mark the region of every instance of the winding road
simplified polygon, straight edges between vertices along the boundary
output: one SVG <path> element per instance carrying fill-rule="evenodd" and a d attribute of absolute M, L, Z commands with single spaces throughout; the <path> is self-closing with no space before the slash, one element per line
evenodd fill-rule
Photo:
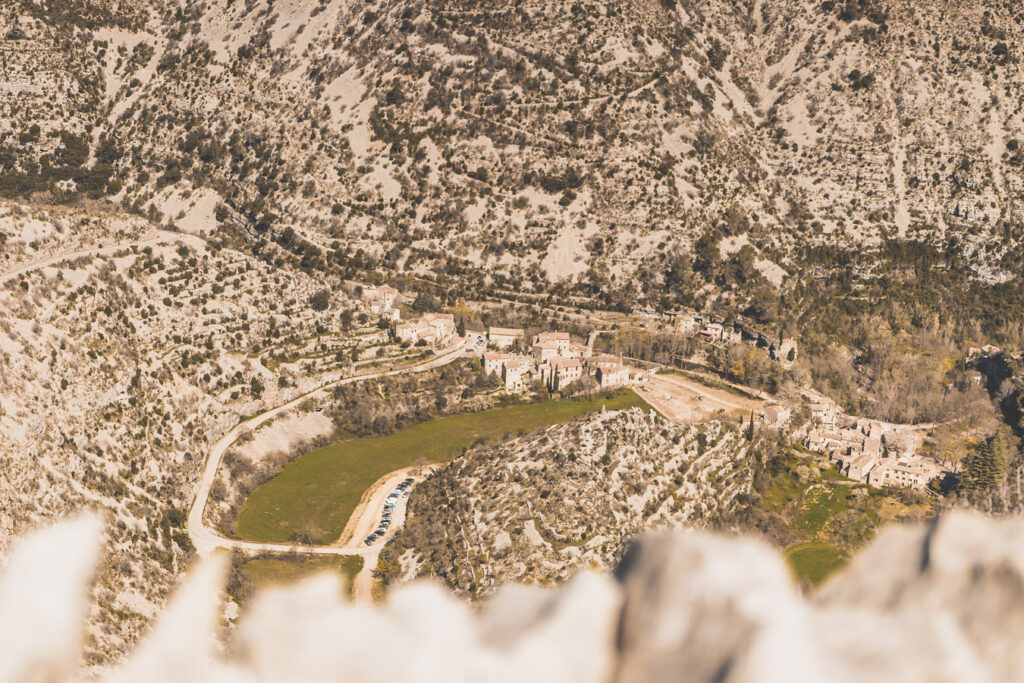
<path fill-rule="evenodd" d="M 322 555 L 357 555 L 366 558 L 364 569 L 357 578 L 357 597 L 368 598 L 368 576 L 383 545 L 381 540 L 369 547 L 362 544 L 362 536 L 352 532 L 364 530 L 370 520 L 374 521 L 387 494 L 406 474 L 406 470 L 390 473 L 374 484 L 353 516 L 354 521 L 349 524 L 336 545 L 324 546 L 255 542 L 228 538 L 206 526 L 203 520 L 203 514 L 223 456 L 244 430 L 253 429 L 311 398 L 322 395 L 336 386 L 396 375 L 422 372 L 448 364 L 461 357 L 465 347 L 465 340 L 461 341 L 433 358 L 410 366 L 352 376 L 330 382 L 314 390 L 238 424 L 211 446 L 187 522 L 187 529 L 198 554 L 204 557 L 218 549 L 234 549 L 247 552 L 294 552 Z M 401 519 L 400 515 L 395 524 L 396 529 Z"/>
<path fill-rule="evenodd" d="M 356 577 L 355 594 L 358 599 L 371 599 L 372 571 L 385 541 L 379 540 L 368 548 L 361 540 L 377 525 L 384 499 L 401 479 L 413 474 L 409 468 L 387 474 L 370 487 L 338 542 L 330 546 L 310 546 L 291 544 L 254 542 L 228 538 L 205 526 L 202 517 L 223 456 L 245 429 L 253 429 L 307 400 L 324 394 L 335 386 L 402 374 L 423 372 L 450 363 L 463 356 L 467 342 L 463 339 L 437 356 L 417 364 L 357 375 L 331 381 L 318 388 L 238 424 L 210 447 L 205 465 L 187 521 L 187 530 L 199 556 L 206 556 L 218 549 L 235 549 L 248 552 L 296 552 L 317 555 L 357 555 L 365 558 L 364 570 Z M 163 230 L 158 231 L 134 241 L 95 247 L 57 254 L 25 263 L 0 274 L 0 285 L 31 272 L 83 257 L 95 257 L 112 254 L 122 250 L 201 238 L 189 234 Z M 404 516 L 406 498 L 398 506 L 392 531 L 399 526 Z"/>

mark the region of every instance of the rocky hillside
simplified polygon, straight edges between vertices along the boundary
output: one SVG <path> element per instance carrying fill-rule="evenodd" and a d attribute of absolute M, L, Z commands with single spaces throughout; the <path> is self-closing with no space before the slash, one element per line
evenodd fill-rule
<path fill-rule="evenodd" d="M 410 500 L 408 521 L 382 553 L 378 573 L 388 582 L 404 581 L 422 575 L 437 576 L 459 592 L 477 597 L 491 593 L 500 585 L 510 582 L 560 583 L 584 567 L 613 567 L 634 535 L 647 528 L 711 527 L 734 506 L 737 495 L 749 493 L 752 478 L 751 449 L 758 449 L 733 427 L 712 421 L 687 429 L 668 422 L 653 412 L 631 409 L 586 417 L 497 446 L 473 448 L 419 485 Z"/>
<path fill-rule="evenodd" d="M 690 297 L 717 280 L 762 287 L 801 273 L 800 250 L 810 245 L 858 245 L 898 236 L 953 245 L 969 257 L 978 277 L 1000 280 L 1019 240 L 1023 123 L 1019 104 L 1021 9 L 1009 2 L 934 3 L 893 0 L 818 1 L 633 0 L 615 4 L 574 0 L 520 5 L 455 0 L 349 3 L 338 0 L 206 0 L 200 3 L 17 3 L 0 40 L 4 56 L 0 101 L 8 131 L 0 143 L 0 192 L 25 196 L 41 192 L 68 201 L 104 196 L 167 222 L 198 230 L 237 229 L 252 242 L 275 240 L 296 251 L 313 250 L 343 267 L 389 266 L 421 271 L 439 266 L 499 284 L 581 278 L 583 290 L 627 289 L 641 295 L 667 284 Z"/>
<path fill-rule="evenodd" d="M 50 210 L 0 204 L 0 240 L 8 246 L 0 260 L 0 536 L 0 550 L 28 526 L 88 507 L 106 514 L 109 555 L 98 576 L 87 661 L 98 664 L 120 656 L 140 634 L 192 557 L 192 545 L 184 529 L 185 515 L 208 444 L 244 418 L 285 401 L 349 370 L 364 351 L 378 363 L 374 339 L 384 334 L 374 326 L 367 328 L 351 320 L 354 303 L 339 287 L 314 310 L 309 300 L 326 285 L 300 273 L 284 272 L 250 255 L 190 236 L 154 230 L 145 220 L 97 212 Z M 347 310 L 349 331 L 339 322 Z M 71 256 L 51 263 L 54 253 Z"/>

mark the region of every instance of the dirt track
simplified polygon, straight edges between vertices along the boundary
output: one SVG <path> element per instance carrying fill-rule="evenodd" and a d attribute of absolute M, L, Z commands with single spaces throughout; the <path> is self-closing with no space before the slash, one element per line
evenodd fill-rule
<path fill-rule="evenodd" d="M 94 257 L 111 254 L 135 247 L 142 247 L 175 241 L 187 241 L 191 239 L 201 239 L 192 235 L 160 230 L 153 234 L 144 238 L 130 242 L 110 245 L 105 247 L 96 247 L 60 254 L 23 264 L 11 270 L 0 274 L 0 285 L 21 275 L 43 268 L 53 266 L 66 261 L 84 257 Z"/>
<path fill-rule="evenodd" d="M 404 522 L 407 506 L 408 498 L 401 496 L 393 512 L 392 525 L 384 536 L 378 539 L 369 547 L 364 544 L 364 539 L 377 528 L 388 496 L 402 480 L 411 477 L 417 481 L 410 491 L 434 469 L 437 465 L 420 468 L 415 466 L 394 471 L 382 477 L 365 492 L 359 504 L 352 514 L 336 545 L 352 554 L 361 554 L 364 558 L 364 569 L 354 578 L 353 597 L 358 602 L 372 602 L 373 574 L 379 553 L 387 541 Z"/>
<path fill-rule="evenodd" d="M 652 376 L 644 388 L 636 390 L 639 395 L 666 418 L 675 422 L 688 424 L 717 417 L 746 418 L 751 411 L 759 415 L 765 405 L 763 401 L 744 398 L 723 390 L 710 388 L 680 375 L 665 374 Z"/>

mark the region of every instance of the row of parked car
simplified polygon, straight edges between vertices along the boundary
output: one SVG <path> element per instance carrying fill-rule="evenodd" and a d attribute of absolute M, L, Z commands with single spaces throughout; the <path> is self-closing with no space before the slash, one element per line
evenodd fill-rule
<path fill-rule="evenodd" d="M 408 489 L 413 485 L 414 479 L 410 477 L 402 481 L 391 494 L 387 497 L 381 517 L 381 522 L 377 529 L 364 540 L 364 544 L 368 546 L 373 544 L 376 540 L 384 536 L 392 521 L 392 514 L 398 502 L 401 497 L 408 497 L 409 493 Z"/>

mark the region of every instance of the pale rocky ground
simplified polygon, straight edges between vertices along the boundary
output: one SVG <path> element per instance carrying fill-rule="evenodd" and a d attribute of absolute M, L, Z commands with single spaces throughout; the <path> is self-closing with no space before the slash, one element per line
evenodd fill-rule
<path fill-rule="evenodd" d="M 340 311 L 360 306 L 337 286 L 325 311 L 312 311 L 307 300 L 326 284 L 299 272 L 285 271 L 229 248 L 215 248 L 191 235 L 151 246 L 109 250 L 121 240 L 132 242 L 147 229 L 128 218 L 80 215 L 76 220 L 53 211 L 2 205 L 0 228 L 12 231 L 31 224 L 40 240 L 38 249 L 12 252 L 20 263 L 102 244 L 106 249 L 5 280 L 0 287 L 0 495 L 0 549 L 30 525 L 88 506 L 103 512 L 109 548 L 95 586 L 88 656 L 91 663 L 115 660 L 135 641 L 193 556 L 182 524 L 208 444 L 241 419 L 350 372 L 351 361 L 336 362 L 334 350 L 375 349 L 376 328 L 361 337 L 343 332 L 338 322 Z M 322 427 L 323 416 L 299 410 L 294 428 Z"/>
<path fill-rule="evenodd" d="M 752 476 L 748 455 L 758 443 L 745 440 L 735 428 L 713 420 L 690 428 L 675 425 L 653 411 L 631 410 L 594 414 L 493 447 L 477 447 L 431 475 L 410 498 L 409 519 L 385 550 L 379 570 L 391 581 L 408 580 L 419 575 L 438 576 L 461 594 L 477 597 L 489 595 L 507 582 L 561 583 L 583 568 L 612 568 L 634 535 L 646 529 L 687 528 L 710 525 L 733 506 L 735 496 L 749 492 Z"/>
<path fill-rule="evenodd" d="M 262 427 L 259 432 L 259 438 L 248 439 L 238 448 L 240 455 L 252 459 L 256 464 L 273 453 L 287 453 L 297 450 L 301 440 L 330 435 L 334 427 L 332 421 L 322 413 L 314 412 L 287 416 Z"/>
<path fill-rule="evenodd" d="M 801 597 L 779 555 L 758 541 L 697 532 L 649 535 L 636 542 L 612 574 L 584 572 L 556 590 L 507 585 L 477 611 L 435 584 L 419 583 L 397 589 L 383 606 L 354 605 L 344 600 L 337 577 L 322 576 L 262 594 L 222 645 L 222 557 L 205 561 L 184 584 L 143 644 L 120 666 L 102 675 L 103 680 L 192 681 L 521 681 L 584 682 L 685 681 L 1008 681 L 1024 677 L 1020 588 L 1024 580 L 1024 523 L 952 512 L 926 526 L 890 527 L 815 596 Z M 83 620 L 89 605 L 87 589 L 100 544 L 100 523 L 88 517 L 37 532 L 21 540 L 0 573 L 0 680 L 67 680 L 76 673 Z"/>
<path fill-rule="evenodd" d="M 107 245 L 126 243 L 154 233 L 152 223 L 141 218 L 114 214 L 108 211 L 86 211 L 56 207 L 39 212 L 14 203 L 4 203 L 0 209 L 0 274 L 41 261 L 57 255 L 100 246 L 107 239 Z"/>
<path fill-rule="evenodd" d="M 89 142 L 88 170 L 111 165 L 99 194 L 192 232 L 207 233 L 217 224 L 216 204 L 228 205 L 220 220 L 256 241 L 290 229 L 312 244 L 362 253 L 389 267 L 425 272 L 449 259 L 479 268 L 487 280 L 508 277 L 524 289 L 551 279 L 585 279 L 597 287 L 627 284 L 639 270 L 636 288 L 656 289 L 664 265 L 713 226 L 752 245 L 758 270 L 774 284 L 799 271 L 798 249 L 809 244 L 870 245 L 895 235 L 963 246 L 980 278 L 1002 279 L 1001 256 L 1019 247 L 1024 126 L 1018 92 L 1022 79 L 1020 7 L 991 1 L 943 3 L 860 0 L 850 2 L 643 0 L 621 6 L 574 0 L 516 6 L 460 0 L 351 3 L 337 0 L 163 2 L 67 4 L 81 12 L 77 27 L 46 20 L 30 3 L 13 20 L 22 28 L 19 39 L 5 38 L 0 108 L 9 131 L 0 165 L 29 174 L 46 154 L 63 160 L 61 131 Z M 40 136 L 21 138 L 35 122 Z"/>

